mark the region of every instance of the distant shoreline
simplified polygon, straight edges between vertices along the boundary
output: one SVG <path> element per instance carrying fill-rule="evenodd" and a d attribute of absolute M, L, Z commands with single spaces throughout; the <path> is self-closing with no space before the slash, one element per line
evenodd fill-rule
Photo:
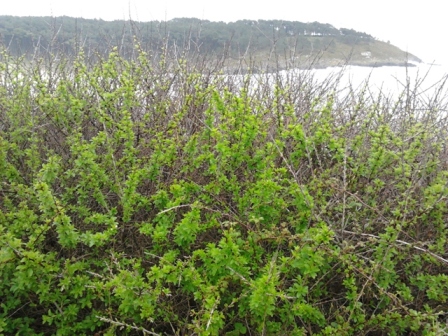
<path fill-rule="evenodd" d="M 226 72 L 230 74 L 246 74 L 251 73 L 255 74 L 264 73 L 274 73 L 278 71 L 282 71 L 295 69 L 304 70 L 319 70 L 331 68 L 341 68 L 349 66 L 355 66 L 367 68 L 396 67 L 403 67 L 414 68 L 427 63 L 421 62 L 409 62 L 391 61 L 383 62 L 385 61 L 369 62 L 361 62 L 357 61 L 353 62 L 344 63 L 340 62 L 317 62 L 313 64 L 300 64 L 289 66 L 282 65 L 276 66 L 264 65 L 266 66 L 256 66 L 244 69 L 240 67 L 236 66 L 227 66 Z M 432 64 L 435 66 L 442 66 L 439 64 Z"/>

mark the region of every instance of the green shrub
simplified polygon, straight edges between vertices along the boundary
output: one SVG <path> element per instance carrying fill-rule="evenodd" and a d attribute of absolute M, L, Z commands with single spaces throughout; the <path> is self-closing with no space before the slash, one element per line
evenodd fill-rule
<path fill-rule="evenodd" d="M 113 49 L 107 59 L 88 60 L 82 53 L 74 60 L 55 61 L 50 69 L 45 61 L 14 59 L 3 51 L 0 66 L 0 217 L 0 332 L 6 334 L 68 335 L 119 334 L 180 335 L 252 334 L 275 335 L 440 335 L 443 331 L 448 299 L 447 248 L 447 126 L 442 99 L 425 101 L 407 89 L 395 101 L 382 95 L 372 98 L 363 90 L 353 92 L 350 100 L 336 94 L 336 82 L 317 83 L 310 74 L 292 72 L 291 77 L 247 76 L 242 80 L 211 71 L 204 65 L 181 59 L 152 61 L 138 47 L 136 59 L 124 59 Z"/>

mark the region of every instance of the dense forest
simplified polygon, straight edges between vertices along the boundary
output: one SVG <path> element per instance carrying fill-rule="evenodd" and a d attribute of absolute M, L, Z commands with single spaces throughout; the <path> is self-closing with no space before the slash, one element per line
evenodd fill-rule
<path fill-rule="evenodd" d="M 22 17 L 0 16 L 0 33 L 5 43 L 12 43 L 13 48 L 20 48 L 24 50 L 33 50 L 39 42 L 44 47 L 56 42 L 65 47 L 67 51 L 72 51 L 76 45 L 88 45 L 94 48 L 102 48 L 112 45 L 121 45 L 126 46 L 131 43 L 134 36 L 138 36 L 144 44 L 153 45 L 158 45 L 168 40 L 170 44 L 182 46 L 186 43 L 197 42 L 190 47 L 201 48 L 205 51 L 221 52 L 229 44 L 236 48 L 240 47 L 244 48 L 251 43 L 257 48 L 270 48 L 272 40 L 277 40 L 280 45 L 297 39 L 304 50 L 311 49 L 308 37 L 315 36 L 337 38 L 347 43 L 355 43 L 360 39 L 374 39 L 370 35 L 349 29 L 338 29 L 328 24 L 295 22 L 275 20 L 260 20 L 256 21 L 244 20 L 229 23 L 221 22 L 213 22 L 192 18 L 175 19 L 164 22 L 157 21 L 147 22 L 91 20 L 87 19 L 66 17 Z"/>
<path fill-rule="evenodd" d="M 180 18 L 162 22 L 108 21 L 66 17 L 22 17 L 0 16 L 0 36 L 2 41 L 13 55 L 32 55 L 38 52 L 56 51 L 68 54 L 76 54 L 81 50 L 106 54 L 114 47 L 118 46 L 120 53 L 127 57 L 135 52 L 135 38 L 146 51 L 158 51 L 162 47 L 180 50 L 185 53 L 198 53 L 209 56 L 228 57 L 236 60 L 249 54 L 260 60 L 266 60 L 272 52 L 283 55 L 286 60 L 294 60 L 301 56 L 314 58 L 318 56 L 324 60 L 323 65 L 332 65 L 339 61 L 345 62 L 349 59 L 356 63 L 381 64 L 404 64 L 408 60 L 419 61 L 412 55 L 408 55 L 392 45 L 378 41 L 368 34 L 345 28 L 338 29 L 329 24 L 315 22 L 309 23 L 275 20 L 243 20 L 228 23 L 188 18 Z"/>

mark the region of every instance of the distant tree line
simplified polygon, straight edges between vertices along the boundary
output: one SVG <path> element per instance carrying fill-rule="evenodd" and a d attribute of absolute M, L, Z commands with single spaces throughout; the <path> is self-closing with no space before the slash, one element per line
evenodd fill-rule
<path fill-rule="evenodd" d="M 253 51 L 269 50 L 274 47 L 277 52 L 282 52 L 285 48 L 293 46 L 303 52 L 310 52 L 318 48 L 330 45 L 332 41 L 336 40 L 346 44 L 354 44 L 362 40 L 367 41 L 374 40 L 371 35 L 344 28 L 338 29 L 329 24 L 324 24 L 316 22 L 306 23 L 295 21 L 267 20 L 242 20 L 230 23 L 220 22 L 214 22 L 192 18 L 180 18 L 164 21 L 137 22 L 120 20 L 108 21 L 67 17 L 26 17 L 0 16 L 0 42 L 7 47 L 12 54 L 28 54 L 45 51 L 49 51 L 56 47 L 58 51 L 74 55 L 82 49 L 108 52 L 112 46 L 118 46 L 123 53 L 133 50 L 135 36 L 146 50 L 158 50 L 162 47 L 178 48 L 178 50 L 220 54 L 227 53 L 231 56 L 237 56 L 242 54 L 249 48 Z"/>

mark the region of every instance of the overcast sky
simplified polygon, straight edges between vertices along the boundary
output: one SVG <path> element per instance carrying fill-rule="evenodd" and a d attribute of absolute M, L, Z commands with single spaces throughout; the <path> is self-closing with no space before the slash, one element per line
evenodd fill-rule
<path fill-rule="evenodd" d="M 434 62 L 448 65 L 448 50 L 446 16 L 443 0 L 427 0 L 415 7 L 411 1 L 393 0 L 362 1 L 358 0 L 309 0 L 305 1 L 281 0 L 266 1 L 242 0 L 211 1 L 203 0 L 80 0 L 1 0 L 0 15 L 35 16 L 56 16 L 63 15 L 88 18 L 100 18 L 104 20 L 125 19 L 131 18 L 138 21 L 165 20 L 180 17 L 195 17 L 215 21 L 235 21 L 241 19 L 276 19 L 293 21 L 329 23 L 338 28 L 349 28 L 368 33 L 381 40 L 388 41 L 404 50 L 412 53 L 421 58 L 426 62 Z"/>

